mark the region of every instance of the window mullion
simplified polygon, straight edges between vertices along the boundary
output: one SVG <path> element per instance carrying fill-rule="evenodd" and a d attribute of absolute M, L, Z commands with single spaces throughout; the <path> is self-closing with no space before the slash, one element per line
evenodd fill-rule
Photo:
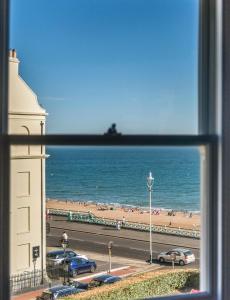
<path fill-rule="evenodd" d="M 8 130 L 8 101 L 7 103 L 8 95 L 8 19 L 9 5 L 8 0 L 0 0 L 0 43 L 1 47 L 0 56 L 0 299 L 4 300 L 8 300 L 10 296 L 9 291 L 9 268 L 10 264 L 9 259 L 9 237 L 10 233 L 9 220 L 10 213 L 9 200 L 9 150 L 8 140 L 6 137 Z"/>

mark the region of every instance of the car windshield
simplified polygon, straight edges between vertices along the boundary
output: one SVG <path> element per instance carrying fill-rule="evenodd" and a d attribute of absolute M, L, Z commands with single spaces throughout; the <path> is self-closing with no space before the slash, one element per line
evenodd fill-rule
<path fill-rule="evenodd" d="M 47 256 L 49 258 L 55 258 L 56 256 L 56 254 L 52 253 L 48 253 Z"/>
<path fill-rule="evenodd" d="M 89 288 L 91 288 L 99 286 L 103 283 L 96 280 L 92 280 L 89 284 Z"/>
<path fill-rule="evenodd" d="M 187 255 L 192 255 L 192 253 L 189 249 L 188 251 L 185 251 L 184 254 Z"/>

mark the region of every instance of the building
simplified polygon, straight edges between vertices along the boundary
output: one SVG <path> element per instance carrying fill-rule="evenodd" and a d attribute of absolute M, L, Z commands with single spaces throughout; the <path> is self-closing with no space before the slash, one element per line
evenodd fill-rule
<path fill-rule="evenodd" d="M 10 259 L 11 263 L 10 268 L 10 274 L 12 275 L 34 270 L 34 262 L 36 270 L 44 270 L 46 265 L 45 256 L 46 242 L 45 231 L 45 147 L 38 145 L 11 146 L 11 162 L 10 171 L 11 175 L 10 202 Z M 19 62 L 15 50 L 11 50 L 9 56 L 9 134 L 36 135 L 43 135 L 45 129 L 46 111 L 39 105 L 36 94 L 30 88 L 19 75 Z M 35 255 L 39 257 L 34 259 Z"/>

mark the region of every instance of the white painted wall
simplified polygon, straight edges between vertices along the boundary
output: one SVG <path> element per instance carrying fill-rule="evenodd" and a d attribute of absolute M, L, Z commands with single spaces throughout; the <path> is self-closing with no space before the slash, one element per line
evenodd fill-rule
<path fill-rule="evenodd" d="M 10 238 L 11 256 L 11 275 L 33 270 L 32 251 L 32 246 L 40 246 L 40 257 L 36 263 L 36 269 L 45 269 L 45 252 L 46 247 L 45 230 L 45 148 L 40 146 L 22 145 L 24 146 L 11 146 L 11 171 L 10 210 L 11 234 Z M 36 135 L 42 135 L 42 126 L 45 130 L 45 124 L 46 112 L 39 104 L 36 95 L 18 74 L 19 62 L 16 56 L 16 53 L 11 51 L 9 59 L 9 134 Z M 43 252 L 43 261 L 41 256 Z M 43 230 L 41 229 L 43 222 Z"/>

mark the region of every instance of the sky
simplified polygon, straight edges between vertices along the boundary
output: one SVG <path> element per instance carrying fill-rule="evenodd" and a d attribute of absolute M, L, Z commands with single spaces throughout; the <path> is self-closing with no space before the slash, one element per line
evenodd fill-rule
<path fill-rule="evenodd" d="M 112 123 L 116 123 L 118 131 L 124 134 L 192 134 L 197 133 L 198 121 L 198 96 L 197 78 L 198 44 L 198 0 L 36 0 L 11 0 L 10 35 L 10 48 L 15 48 L 20 60 L 20 74 L 38 96 L 39 103 L 48 111 L 47 124 L 47 133 L 84 133 L 97 134 L 104 133 Z"/>

